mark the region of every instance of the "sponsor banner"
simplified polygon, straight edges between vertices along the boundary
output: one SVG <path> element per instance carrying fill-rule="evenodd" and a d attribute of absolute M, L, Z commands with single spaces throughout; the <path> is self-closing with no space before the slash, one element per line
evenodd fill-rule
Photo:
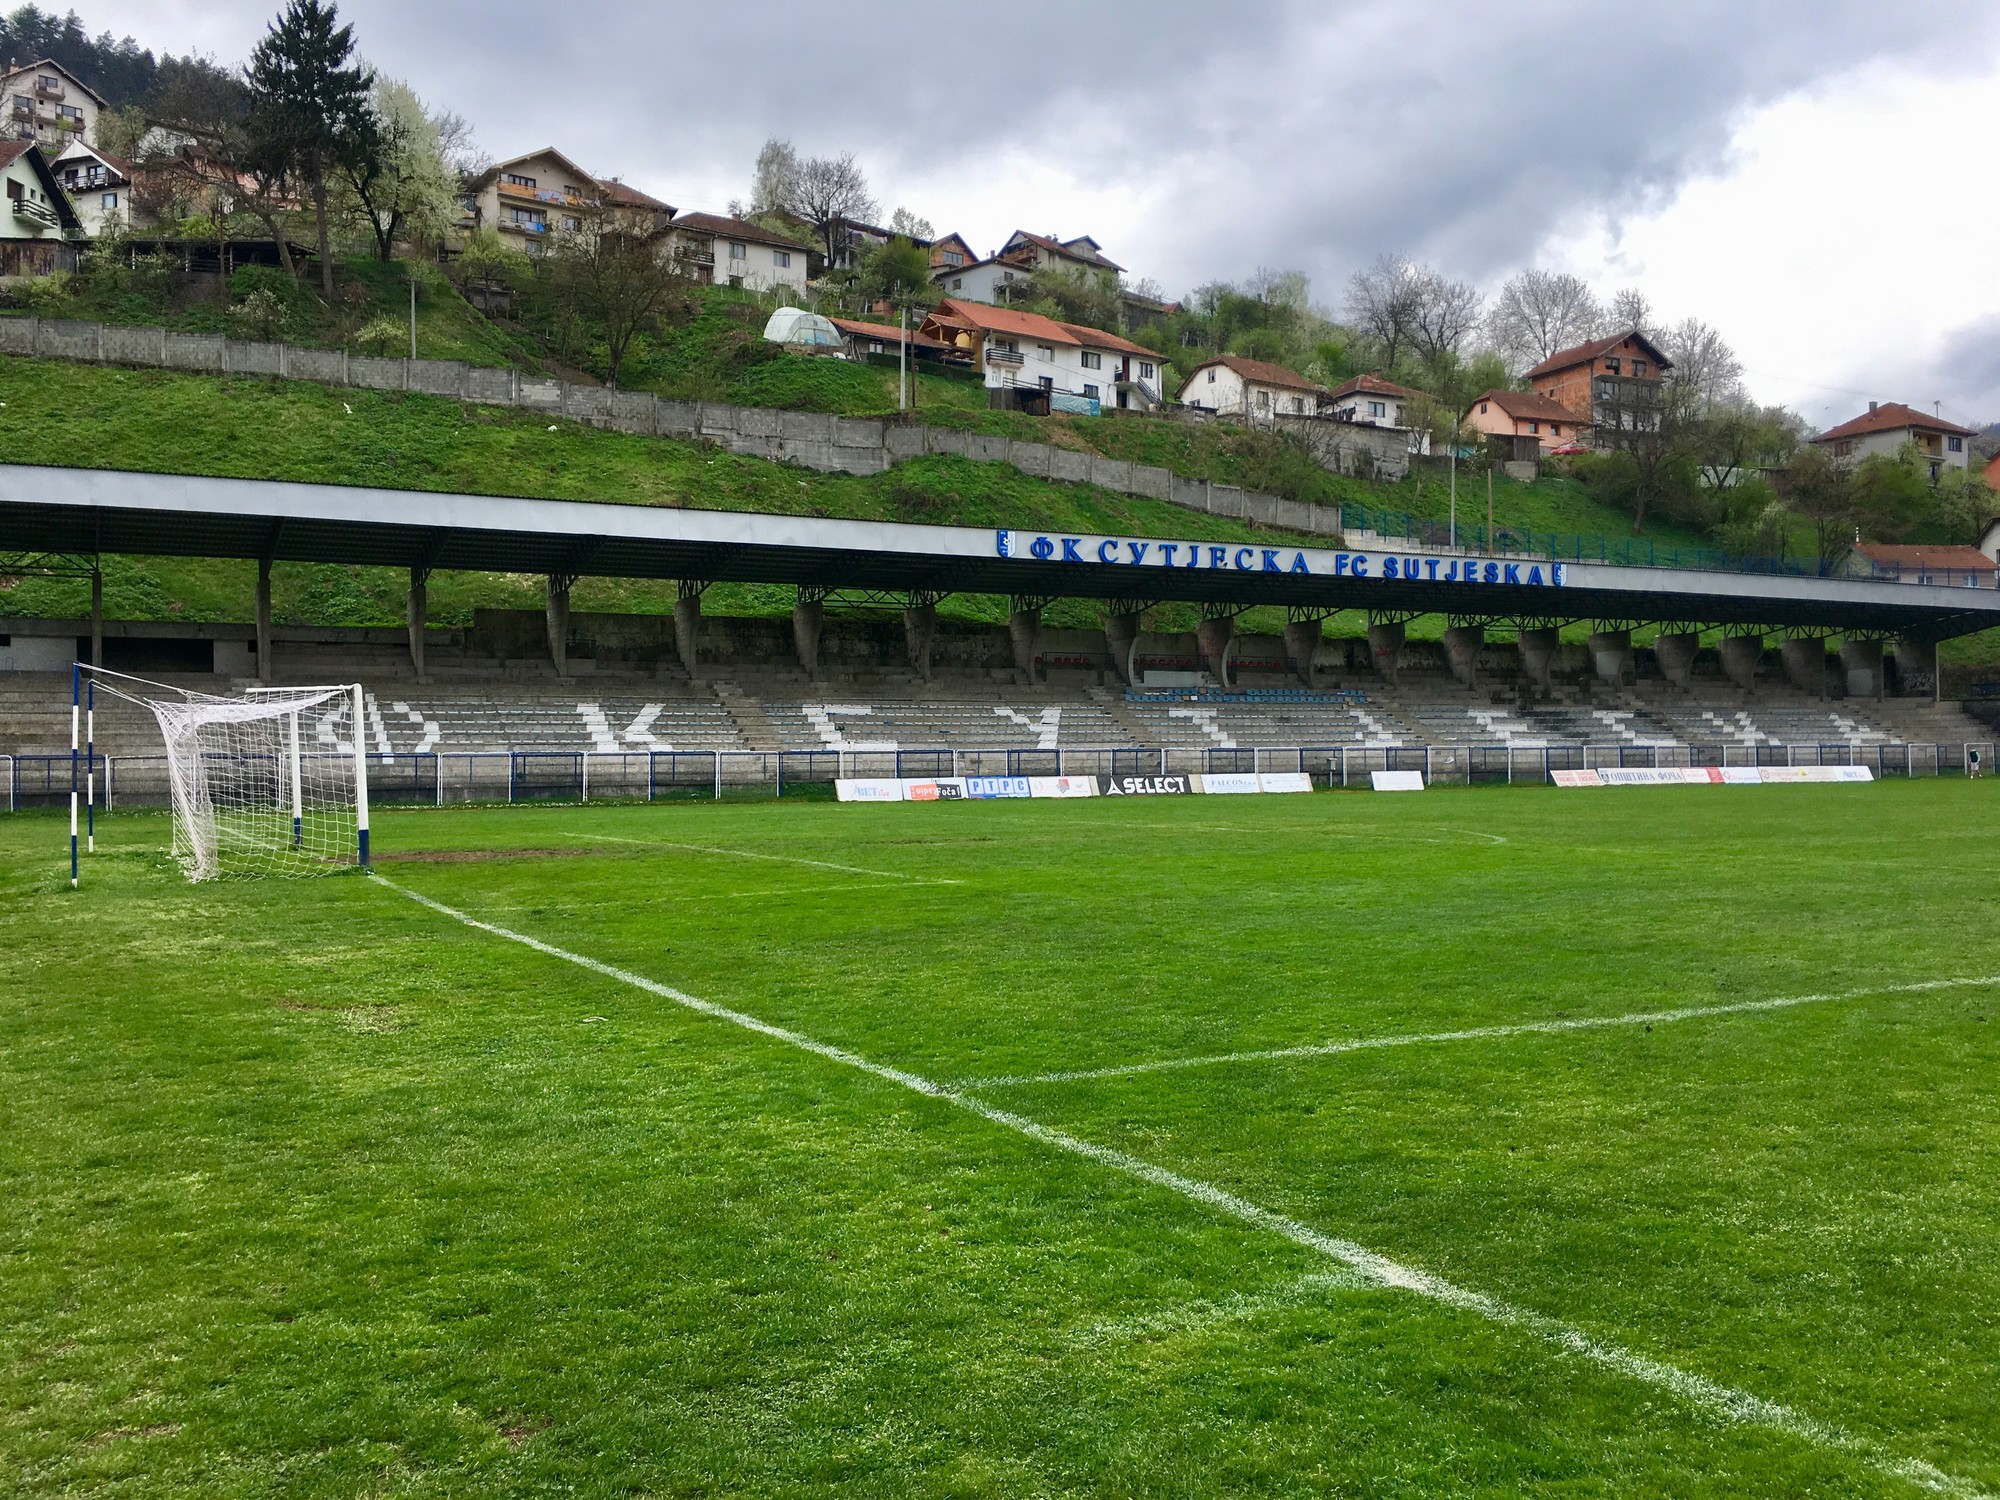
<path fill-rule="evenodd" d="M 1098 791 L 1100 796 L 1137 795 L 1185 795 L 1193 792 L 1192 778 L 1186 775 L 1099 776 Z"/>
<path fill-rule="evenodd" d="M 929 780 L 907 780 L 903 783 L 906 800 L 925 802 L 945 800 L 963 800 L 967 795 L 961 778 L 943 778 Z"/>
<path fill-rule="evenodd" d="M 975 799 L 1014 798 L 1024 798 L 1032 796 L 1030 778 L 1014 776 L 978 776 L 963 778 L 964 793 L 967 797 Z"/>
<path fill-rule="evenodd" d="M 1262 790 L 1258 775 L 1254 773 L 1209 773 L 1196 777 L 1197 790 L 1203 794 L 1222 795 L 1256 794 Z"/>
<path fill-rule="evenodd" d="M 1400 771 L 1378 770 L 1370 773 L 1373 791 L 1383 792 L 1422 791 L 1425 787 L 1422 773 L 1415 771 Z"/>
<path fill-rule="evenodd" d="M 1603 786 L 1633 785 L 1669 785 L 1710 784 L 1705 768 L 1648 768 L 1644 767 L 1618 768 L 1599 768 L 1595 773 Z"/>
<path fill-rule="evenodd" d="M 1097 795 L 1097 782 L 1094 776 L 1029 777 L 1030 796 L 1036 798 L 1070 798 L 1089 797 Z"/>
<path fill-rule="evenodd" d="M 1231 572 L 1455 583 L 1473 592 L 1488 587 L 1562 588 L 1567 585 L 1566 564 L 1535 559 L 1420 556 L 1389 551 L 1361 552 L 1135 539 L 998 529 L 994 533 L 994 555 L 1001 558 L 1182 572 Z"/>
<path fill-rule="evenodd" d="M 1261 790 L 1265 793 L 1309 793 L 1314 790 L 1309 773 L 1300 772 L 1285 773 L 1264 773 L 1261 777 Z"/>
<path fill-rule="evenodd" d="M 1589 770 L 1551 770 L 1549 779 L 1558 787 L 1670 785 L 1757 785 L 1859 783 L 1874 781 L 1872 769 L 1864 766 L 1816 766 L 1802 767 L 1601 768 Z"/>
<path fill-rule="evenodd" d="M 904 784 L 901 780 L 890 778 L 862 779 L 841 778 L 835 782 L 837 800 L 844 802 L 889 802 L 904 800 Z"/>
<path fill-rule="evenodd" d="M 1565 788 L 1600 787 L 1604 784 L 1596 770 L 1552 769 L 1549 774 L 1554 785 Z"/>

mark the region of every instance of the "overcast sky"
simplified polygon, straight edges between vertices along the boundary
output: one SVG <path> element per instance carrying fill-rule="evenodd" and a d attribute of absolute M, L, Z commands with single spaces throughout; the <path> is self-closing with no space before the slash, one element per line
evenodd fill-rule
<path fill-rule="evenodd" d="M 552 144 L 596 173 L 621 176 L 686 211 L 744 196 L 758 145 L 775 133 L 806 154 L 856 152 L 886 212 L 903 204 L 989 253 L 1015 228 L 1097 238 L 1111 257 L 1174 294 L 1263 265 L 1304 269 L 1319 300 L 1337 309 L 1347 277 L 1382 251 L 1402 251 L 1490 289 L 1527 262 L 1571 268 L 1605 291 L 1637 284 L 1667 318 L 1697 313 L 1722 329 L 1743 356 L 1753 391 L 1830 426 L 1874 398 L 1902 400 L 1969 422 L 2000 417 L 2000 209 L 1987 172 L 2000 100 L 2000 5 L 1936 0 L 1886 8 L 1876 0 L 1511 1 L 1504 5 L 1101 0 L 1089 8 L 928 0 L 704 5 L 615 0 L 574 7 L 516 0 L 345 0 L 366 56 L 437 105 L 463 113 L 496 159 Z M 128 32 L 155 49 L 242 59 L 277 0 L 74 0 L 90 28 Z"/>

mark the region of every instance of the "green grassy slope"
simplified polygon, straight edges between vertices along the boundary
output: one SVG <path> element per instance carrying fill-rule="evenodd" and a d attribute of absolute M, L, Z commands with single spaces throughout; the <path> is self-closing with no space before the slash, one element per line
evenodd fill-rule
<path fill-rule="evenodd" d="M 1820 1003 L 1651 1024 L 1479 1037 L 1063 1083 L 961 1085 L 1013 1118 L 999 1121 L 462 924 L 361 878 L 184 885 L 166 862 L 164 817 L 111 817 L 77 896 L 66 892 L 57 817 L 0 818 L 0 1232 L 9 1252 L 0 1345 L 0 1486 L 19 1496 L 136 1495 L 1385 1496 L 1904 1497 L 1999 1490 L 2000 1312 L 2000 996 L 1991 982 L 1910 988 L 2000 973 L 2000 934 L 1973 920 L 1908 939 L 1910 909 L 1979 910 L 1999 821 L 1991 782 L 1859 787 L 1534 791 L 874 807 L 784 804 L 377 813 L 378 851 L 533 854 L 383 865 L 392 880 L 471 915 L 929 1080 L 960 1080 L 1808 995 Z M 1024 1122 L 1218 1191 L 1493 1302 L 1384 1286 L 1240 1211 L 1023 1132 Z M 1722 1388 L 1662 1388 L 1660 1365 Z"/>

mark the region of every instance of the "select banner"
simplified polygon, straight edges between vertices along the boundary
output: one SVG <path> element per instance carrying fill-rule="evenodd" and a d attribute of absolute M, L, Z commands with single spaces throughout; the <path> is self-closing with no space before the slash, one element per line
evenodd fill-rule
<path fill-rule="evenodd" d="M 1194 778 L 1186 775 L 1161 775 L 1099 776 L 1099 796 L 1134 795 L 1186 795 L 1195 792 Z"/>

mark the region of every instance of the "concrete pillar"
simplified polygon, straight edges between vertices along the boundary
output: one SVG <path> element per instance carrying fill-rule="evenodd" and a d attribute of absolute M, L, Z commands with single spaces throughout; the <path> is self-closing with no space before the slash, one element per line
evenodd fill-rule
<path fill-rule="evenodd" d="M 1288 664 L 1309 691 L 1316 687 L 1314 659 L 1323 636 L 1323 621 L 1315 620 L 1288 623 L 1283 630 L 1284 654 Z"/>
<path fill-rule="evenodd" d="M 1559 644 L 1559 630 L 1547 627 L 1524 627 L 1517 632 L 1517 648 L 1520 654 L 1522 672 L 1534 683 L 1545 690 L 1552 686 L 1553 665 Z"/>
<path fill-rule="evenodd" d="M 1443 643 L 1448 665 L 1454 677 L 1469 688 L 1476 687 L 1478 653 L 1484 643 L 1484 628 L 1480 626 L 1457 626 L 1447 628 L 1443 636 Z"/>
<path fill-rule="evenodd" d="M 1927 696 L 1936 702 L 1939 687 L 1936 643 L 1907 636 L 1898 636 L 1895 643 L 1896 659 L 1900 688 L 1905 695 Z"/>
<path fill-rule="evenodd" d="M 1039 633 L 1040 611 L 1033 609 L 1016 609 L 1009 614 L 1008 628 L 1013 657 L 1017 668 L 1027 674 L 1031 682 L 1035 679 L 1035 650 Z"/>
<path fill-rule="evenodd" d="M 1849 697 L 1881 699 L 1884 695 L 1883 644 L 1880 640 L 1843 640 L 1840 650 L 1840 659 L 1845 674 L 1846 692 Z"/>
<path fill-rule="evenodd" d="M 1108 652 L 1118 675 L 1130 686 L 1137 686 L 1134 658 L 1136 643 L 1143 617 L 1139 612 L 1107 614 L 1104 627 Z"/>
<path fill-rule="evenodd" d="M 1723 669 L 1729 680 L 1746 691 L 1753 690 L 1758 665 L 1762 655 L 1763 639 L 1761 635 L 1725 635 L 1720 644 L 1719 653 Z"/>
<path fill-rule="evenodd" d="M 1656 636 L 1654 644 L 1655 656 L 1662 674 L 1667 680 L 1684 689 L 1690 687 L 1693 668 L 1698 649 L 1699 636 L 1692 632 L 1663 632 Z"/>
<path fill-rule="evenodd" d="M 103 584 L 101 569 L 94 567 L 91 577 L 90 650 L 90 661 L 93 666 L 101 667 L 103 663 Z"/>
<path fill-rule="evenodd" d="M 268 685 L 274 681 L 272 639 L 271 560 L 267 557 L 259 559 L 255 603 L 255 626 L 258 681 Z"/>
<path fill-rule="evenodd" d="M 1787 679 L 1794 687 L 1817 696 L 1825 696 L 1826 648 L 1820 637 L 1792 637 L 1781 642 L 1780 651 L 1782 668 Z"/>
<path fill-rule="evenodd" d="M 926 682 L 931 679 L 931 660 L 936 624 L 936 609 L 934 605 L 909 605 L 904 612 L 906 647 L 911 665 Z"/>
<path fill-rule="evenodd" d="M 545 612 L 548 641 L 552 662 L 558 677 L 567 676 L 567 636 L 570 613 L 570 586 L 568 581 L 552 575 L 546 579 Z"/>
<path fill-rule="evenodd" d="M 1600 680 L 1615 684 L 1623 684 L 1632 659 L 1631 634 L 1629 630 L 1603 630 L 1592 632 L 1589 643 L 1595 673 Z"/>
<path fill-rule="evenodd" d="M 823 605 L 820 601 L 801 599 L 794 604 L 792 615 L 795 650 L 799 664 L 810 677 L 817 678 L 819 645 L 823 626 Z"/>
<path fill-rule="evenodd" d="M 1391 685 L 1396 684 L 1398 663 L 1406 632 L 1405 624 L 1399 621 L 1370 624 L 1367 628 L 1367 637 L 1372 663 L 1379 674 Z"/>
<path fill-rule="evenodd" d="M 674 608 L 674 629 L 676 649 L 680 662 L 691 677 L 698 673 L 698 638 L 701 615 L 701 595 L 699 591 L 685 591 L 677 598 Z"/>
<path fill-rule="evenodd" d="M 1206 668 L 1223 689 L 1232 686 L 1229 676 L 1229 649 L 1233 632 L 1233 617 L 1202 618 L 1197 627 L 1197 639 L 1201 658 Z"/>
<path fill-rule="evenodd" d="M 406 611 L 409 651 L 415 675 L 419 683 L 427 682 L 425 655 L 425 632 L 427 624 L 427 570 L 414 566 L 410 569 Z"/>

